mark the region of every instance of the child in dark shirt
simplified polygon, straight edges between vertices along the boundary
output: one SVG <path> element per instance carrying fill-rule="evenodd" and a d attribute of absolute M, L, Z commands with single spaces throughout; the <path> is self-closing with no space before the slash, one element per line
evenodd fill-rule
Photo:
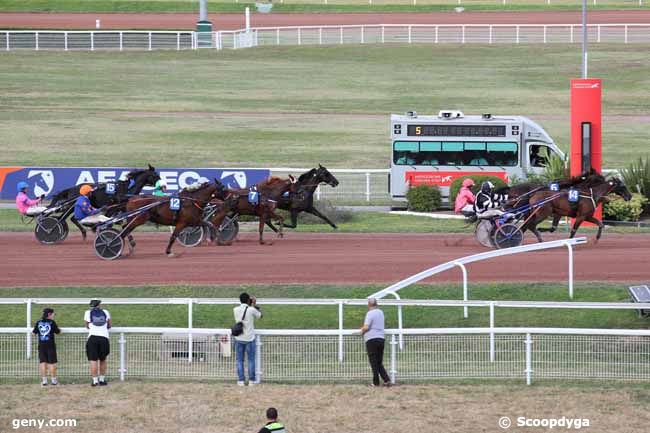
<path fill-rule="evenodd" d="M 44 308 L 42 318 L 34 325 L 33 333 L 38 335 L 39 343 L 38 348 L 39 354 L 40 370 L 42 378 L 41 386 L 48 386 L 47 375 L 48 369 L 51 377 L 51 385 L 58 385 L 56 374 L 57 355 L 55 341 L 55 334 L 60 334 L 60 329 L 54 320 L 54 310 L 50 308 Z"/>

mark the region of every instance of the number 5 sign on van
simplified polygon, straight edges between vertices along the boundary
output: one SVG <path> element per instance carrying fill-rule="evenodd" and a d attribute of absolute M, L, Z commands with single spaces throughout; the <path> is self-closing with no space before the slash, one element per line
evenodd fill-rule
<path fill-rule="evenodd" d="M 435 185 L 443 187 L 449 187 L 453 182 L 455 180 L 461 177 L 470 175 L 493 176 L 500 178 L 507 182 L 507 172 L 486 172 L 488 171 L 475 172 L 449 171 L 451 172 L 439 171 L 428 172 L 418 171 L 412 171 L 405 174 L 406 179 L 405 180 L 410 186 L 431 185 Z"/>

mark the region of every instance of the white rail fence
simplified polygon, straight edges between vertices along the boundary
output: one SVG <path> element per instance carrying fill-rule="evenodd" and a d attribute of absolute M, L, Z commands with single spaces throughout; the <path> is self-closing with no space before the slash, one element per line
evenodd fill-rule
<path fill-rule="evenodd" d="M 219 49 L 234 49 L 268 45 L 329 45 L 352 44 L 523 44 L 580 43 L 582 35 L 581 24 L 464 24 L 436 25 L 378 24 L 372 25 L 308 26 L 290 27 L 269 27 L 213 32 L 211 36 L 213 47 Z M 89 51 L 106 50 L 185 50 L 198 48 L 197 33 L 190 31 L 127 31 L 107 30 L 99 31 L 8 30 L 0 32 L 0 50 L 62 50 L 66 51 L 79 50 Z M 593 24 L 588 26 L 588 38 L 591 43 L 650 43 L 650 24 Z"/>
<path fill-rule="evenodd" d="M 404 329 L 404 350 L 398 350 L 397 330 L 387 330 L 386 366 L 393 381 L 421 381 L 444 378 L 521 379 L 530 385 L 533 377 L 540 379 L 601 379 L 650 380 L 650 330 L 563 329 L 549 328 L 463 328 L 437 329 Z M 226 329 L 142 328 L 114 328 L 111 334 L 112 354 L 109 358 L 109 377 L 124 380 L 128 378 L 161 379 L 184 378 L 234 381 L 235 375 L 234 352 Z M 337 357 L 338 331 L 259 330 L 257 334 L 257 377 L 264 382 L 312 382 L 368 380 L 369 368 L 362 338 L 356 330 L 344 330 L 345 357 Z M 0 379 L 21 380 L 38 378 L 38 362 L 25 358 L 24 328 L 0 328 Z M 81 328 L 65 328 L 57 340 L 59 376 L 65 380 L 88 376 L 84 348 L 87 330 Z M 490 358 L 490 333 L 495 333 L 496 358 Z M 31 358 L 38 358 L 34 343 L 31 350 Z"/>
<path fill-rule="evenodd" d="M 353 44 L 440 44 L 444 43 L 459 44 L 523 44 L 580 43 L 582 36 L 582 26 L 578 24 L 467 24 L 434 25 L 378 24 L 374 25 L 306 26 L 253 28 L 248 32 L 244 30 L 217 32 L 215 46 L 220 49 L 228 48 L 235 49 L 269 45 L 330 45 Z M 587 31 L 588 40 L 593 43 L 650 43 L 650 24 L 590 24 Z"/>

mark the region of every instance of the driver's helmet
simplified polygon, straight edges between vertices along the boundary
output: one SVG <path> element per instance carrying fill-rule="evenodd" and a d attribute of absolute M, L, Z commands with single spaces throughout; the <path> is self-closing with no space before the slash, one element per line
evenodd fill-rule
<path fill-rule="evenodd" d="M 158 190 L 162 190 L 163 188 L 167 188 L 167 184 L 161 179 L 159 179 L 155 184 L 155 189 Z"/>
<path fill-rule="evenodd" d="M 494 187 L 493 183 L 489 181 L 486 181 L 482 183 L 481 188 L 481 192 L 488 194 L 489 194 L 493 191 Z"/>
<path fill-rule="evenodd" d="M 474 185 L 475 184 L 473 180 L 474 179 L 468 178 L 462 181 L 462 187 L 464 187 L 468 188 Z"/>
<path fill-rule="evenodd" d="M 86 184 L 81 186 L 79 191 L 81 195 L 86 196 L 92 192 L 93 190 L 92 186 Z"/>
<path fill-rule="evenodd" d="M 18 181 L 17 188 L 17 192 L 19 193 L 23 191 L 25 189 L 29 187 L 28 183 L 23 181 L 19 182 Z"/>

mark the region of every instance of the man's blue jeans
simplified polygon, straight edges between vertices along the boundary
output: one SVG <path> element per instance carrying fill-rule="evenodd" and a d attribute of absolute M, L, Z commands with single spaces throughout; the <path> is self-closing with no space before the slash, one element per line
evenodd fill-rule
<path fill-rule="evenodd" d="M 244 356 L 248 357 L 248 373 L 250 382 L 256 382 L 256 377 L 255 371 L 256 365 L 255 361 L 256 355 L 256 342 L 255 340 L 248 342 L 242 342 L 235 340 L 236 361 L 238 378 L 239 381 L 245 381 L 244 366 Z"/>

